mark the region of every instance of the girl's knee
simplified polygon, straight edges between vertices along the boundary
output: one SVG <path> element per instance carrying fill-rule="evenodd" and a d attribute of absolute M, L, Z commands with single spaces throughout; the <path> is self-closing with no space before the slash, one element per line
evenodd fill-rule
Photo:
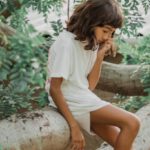
<path fill-rule="evenodd" d="M 129 129 L 130 132 L 137 134 L 138 130 L 139 132 L 140 124 L 140 119 L 136 116 L 133 114 L 131 114 L 127 120 L 126 125 L 125 123 L 125 127 Z"/>

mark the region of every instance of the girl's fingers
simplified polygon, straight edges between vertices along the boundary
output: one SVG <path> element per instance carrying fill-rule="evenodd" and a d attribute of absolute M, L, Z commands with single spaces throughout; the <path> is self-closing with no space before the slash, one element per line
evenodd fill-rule
<path fill-rule="evenodd" d="M 84 150 L 85 143 L 83 142 L 85 141 L 75 141 L 77 142 L 73 142 L 71 146 L 71 150 Z"/>
<path fill-rule="evenodd" d="M 76 141 L 72 143 L 71 150 L 77 150 L 81 149 L 82 145 L 83 144 L 79 141 Z"/>
<path fill-rule="evenodd" d="M 71 147 L 71 150 L 78 150 L 79 146 L 79 144 L 75 143 L 73 143 Z"/>
<path fill-rule="evenodd" d="M 85 143 L 83 139 L 81 142 L 81 146 L 79 150 L 83 150 L 85 146 Z"/>
<path fill-rule="evenodd" d="M 116 49 L 116 48 L 115 44 L 112 44 L 112 48 L 111 49 L 113 58 L 114 57 L 115 57 L 117 52 Z"/>
<path fill-rule="evenodd" d="M 116 47 L 113 41 L 113 39 L 109 39 L 107 42 L 107 44 L 111 45 L 110 49 L 109 49 L 107 54 L 112 56 L 115 57 L 116 55 Z"/>

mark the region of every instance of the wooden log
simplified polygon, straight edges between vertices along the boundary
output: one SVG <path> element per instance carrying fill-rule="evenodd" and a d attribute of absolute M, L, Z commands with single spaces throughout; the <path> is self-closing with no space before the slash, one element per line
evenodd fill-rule
<path fill-rule="evenodd" d="M 142 74 L 144 74 L 145 70 L 149 68 L 150 68 L 150 65 L 141 67 L 140 65 L 130 65 L 118 64 L 114 64 L 106 62 L 103 62 L 103 63 L 100 80 L 96 88 L 99 89 L 115 93 L 119 93 L 119 94 L 132 96 L 135 95 L 147 95 L 144 91 L 144 86 L 141 82 Z"/>
<path fill-rule="evenodd" d="M 49 107 L 43 110 L 39 110 L 26 113 L 19 117 L 14 116 L 14 115 L 7 119 L 0 121 L 0 145 L 3 149 L 4 150 L 70 150 L 70 130 L 68 125 L 66 121 L 55 109 Z M 86 150 L 93 150 L 99 147 L 102 141 L 97 137 L 92 137 L 84 131 L 84 134 L 86 138 Z"/>

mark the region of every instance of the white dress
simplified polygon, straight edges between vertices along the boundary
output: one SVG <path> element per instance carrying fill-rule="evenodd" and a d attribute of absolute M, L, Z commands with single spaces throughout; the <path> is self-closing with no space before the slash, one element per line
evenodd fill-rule
<path fill-rule="evenodd" d="M 61 32 L 56 41 L 54 42 L 49 51 L 48 64 L 48 79 L 46 82 L 46 91 L 49 93 L 50 83 L 50 79 L 53 77 L 60 77 L 64 78 L 61 88 L 62 92 L 70 110 L 75 118 L 83 129 L 85 129 L 89 134 L 93 134 L 90 129 L 90 112 L 103 107 L 109 104 L 108 102 L 102 100 L 97 96 L 90 90 L 88 89 L 89 85 L 87 78 L 87 76 L 90 72 L 95 62 L 97 53 L 97 50 L 93 51 L 89 50 L 84 50 L 84 46 L 82 42 L 79 41 L 74 39 L 75 35 L 72 33 L 65 30 Z M 50 103 L 51 106 L 56 107 L 51 96 L 49 95 L 49 99 Z"/>

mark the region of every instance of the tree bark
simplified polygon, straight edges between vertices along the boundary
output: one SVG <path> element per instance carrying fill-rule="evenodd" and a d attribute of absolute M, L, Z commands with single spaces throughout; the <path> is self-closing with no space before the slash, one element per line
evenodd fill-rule
<path fill-rule="evenodd" d="M 139 110 L 136 114 L 140 119 L 141 121 L 141 125 L 140 130 L 137 136 L 133 145 L 135 150 L 150 150 L 150 104 L 146 106 L 145 106 Z M 113 148 L 106 144 L 102 144 L 101 148 L 97 149 L 98 150 L 113 150 Z"/>
<path fill-rule="evenodd" d="M 70 132 L 69 127 L 66 121 L 55 109 L 48 107 L 47 109 L 29 112 L 17 117 L 13 115 L 8 119 L 2 120 L 0 123 L 0 145 L 3 149 L 4 150 L 70 150 Z M 99 147 L 102 142 L 97 136 L 93 137 L 84 131 L 83 130 L 86 140 L 86 146 L 85 150 L 93 150 Z"/>
<path fill-rule="evenodd" d="M 144 91 L 144 86 L 141 82 L 142 73 L 143 75 L 145 71 L 145 70 L 149 68 L 150 66 L 146 66 L 142 67 L 139 65 L 134 65 L 114 64 L 106 62 L 103 62 L 102 70 L 100 80 L 96 88 L 96 89 L 100 89 L 106 91 L 117 93 L 124 95 L 146 95 L 146 93 Z"/>
<path fill-rule="evenodd" d="M 9 119 L 0 121 L 0 145 L 3 149 L 4 150 L 50 150 L 70 150 L 70 132 L 69 127 L 66 121 L 65 120 L 55 109 L 51 108 L 45 108 L 47 109 L 29 112 L 19 117 L 11 116 Z M 135 140 L 134 144 L 134 148 L 137 150 L 150 150 L 150 139 L 149 134 L 150 136 L 150 130 L 149 126 L 150 122 L 150 104 L 146 106 L 145 106 L 136 113 L 136 114 L 141 120 L 141 127 L 138 135 Z M 99 147 L 102 142 L 102 140 L 96 136 L 94 137 L 83 131 L 86 139 L 86 146 L 85 150 L 94 150 L 97 148 L 97 150 L 113 150 L 113 148 L 106 144 L 102 144 L 101 149 L 97 147 Z"/>

